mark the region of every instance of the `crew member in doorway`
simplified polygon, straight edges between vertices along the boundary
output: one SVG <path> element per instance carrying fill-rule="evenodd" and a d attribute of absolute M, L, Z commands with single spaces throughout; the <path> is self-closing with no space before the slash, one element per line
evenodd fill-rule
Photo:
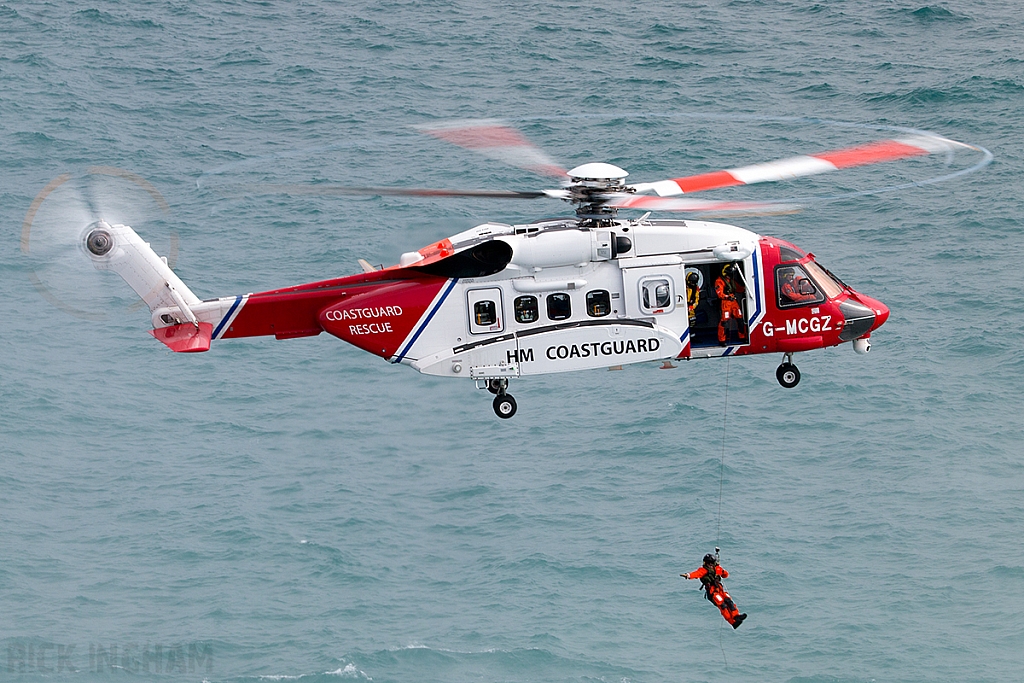
<path fill-rule="evenodd" d="M 689 323 L 692 327 L 696 321 L 696 309 L 699 303 L 700 297 L 700 277 L 697 272 L 691 271 L 687 276 L 686 280 L 687 290 L 687 302 Z"/>
<path fill-rule="evenodd" d="M 746 339 L 746 327 L 743 320 L 743 314 L 739 304 L 739 298 L 745 295 L 745 289 L 742 278 L 735 264 L 730 263 L 723 266 L 720 276 L 715 280 L 715 291 L 720 303 L 721 314 L 718 327 L 718 339 L 720 343 L 725 344 L 727 340 L 727 326 L 736 330 L 737 335 L 740 340 Z"/>
<path fill-rule="evenodd" d="M 800 303 L 816 300 L 816 295 L 812 293 L 801 294 L 794 280 L 794 273 L 792 269 L 788 269 L 782 273 L 782 279 L 781 292 L 785 301 L 791 303 Z M 807 280 L 801 278 L 802 282 Z"/>
<path fill-rule="evenodd" d="M 700 579 L 705 591 L 705 598 L 719 608 L 723 617 L 734 629 L 738 628 L 747 616 L 746 612 L 741 614 L 729 594 L 725 589 L 720 579 L 729 577 L 729 573 L 719 565 L 715 556 L 707 553 L 703 559 L 703 565 L 695 571 L 680 575 L 688 579 Z"/>

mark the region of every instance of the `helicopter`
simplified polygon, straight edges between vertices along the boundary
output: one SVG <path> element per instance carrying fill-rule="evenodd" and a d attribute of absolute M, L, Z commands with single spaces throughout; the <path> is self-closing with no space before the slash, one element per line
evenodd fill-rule
<path fill-rule="evenodd" d="M 854 167 L 976 147 L 923 131 L 832 151 L 648 183 L 626 184 L 627 171 L 611 164 L 593 161 L 566 171 L 515 129 L 499 120 L 469 120 L 419 126 L 422 132 L 493 159 L 562 181 L 558 188 L 533 191 L 316 186 L 316 192 L 329 194 L 559 199 L 575 207 L 574 215 L 515 225 L 487 222 L 401 256 L 397 264 L 383 268 L 359 259 L 361 273 L 279 289 L 201 300 L 130 226 L 97 219 L 83 231 L 79 244 L 96 269 L 118 273 L 150 308 L 153 336 L 175 352 L 205 352 L 213 341 L 256 336 L 290 339 L 327 333 L 388 361 L 429 375 L 469 379 L 495 396 L 491 404 L 498 418 L 512 418 L 518 405 L 508 390 L 511 380 L 536 375 L 655 362 L 763 354 L 783 354 L 775 376 L 782 387 L 794 388 L 802 379 L 793 354 L 849 343 L 857 354 L 869 353 L 872 333 L 885 323 L 891 312 L 882 302 L 856 291 L 795 244 L 729 224 L 702 219 L 650 218 L 655 211 L 732 215 L 791 212 L 798 207 L 783 203 L 703 200 L 690 197 L 693 193 L 740 185 L 787 180 Z M 273 192 L 305 192 L 298 185 L 261 188 Z M 619 210 L 643 210 L 638 218 L 619 217 Z"/>

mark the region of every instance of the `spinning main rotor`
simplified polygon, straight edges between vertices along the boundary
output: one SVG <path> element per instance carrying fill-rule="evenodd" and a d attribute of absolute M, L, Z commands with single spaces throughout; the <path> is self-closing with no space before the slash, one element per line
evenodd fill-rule
<path fill-rule="evenodd" d="M 608 163 L 585 163 L 568 171 L 503 120 L 473 119 L 419 125 L 418 131 L 488 158 L 557 181 L 557 187 L 533 190 L 366 187 L 325 184 L 250 185 L 239 188 L 245 193 L 344 196 L 404 196 L 518 199 L 559 199 L 574 206 L 578 226 L 584 229 L 614 225 L 618 209 L 686 212 L 724 216 L 792 213 L 802 208 L 793 201 L 731 201 L 694 198 L 693 193 L 734 186 L 786 180 L 859 166 L 942 153 L 947 156 L 947 164 L 958 149 L 980 152 L 983 158 L 972 166 L 921 181 L 840 195 L 868 194 L 943 181 L 980 169 L 992 160 L 990 151 L 923 131 L 896 129 L 898 137 L 812 155 L 796 156 L 753 165 L 652 182 L 628 184 L 628 171 Z M 98 165 L 73 182 L 69 173 L 52 180 L 39 194 L 26 215 L 22 236 L 22 251 L 33 256 L 35 263 L 29 276 L 43 296 L 61 308 L 79 317 L 98 317 L 104 314 L 86 312 L 86 302 L 96 297 L 82 295 L 81 278 L 73 273 L 84 228 L 98 221 L 140 223 L 139 206 L 156 205 L 157 214 L 169 211 L 166 203 L 153 186 L 132 172 Z M 172 232 L 169 258 L 172 264 L 177 250 L 176 236 Z"/>
<path fill-rule="evenodd" d="M 556 198 L 573 204 L 581 228 L 608 226 L 613 223 L 618 209 L 712 213 L 720 215 L 738 215 L 792 213 L 801 208 L 793 202 L 770 201 L 752 202 L 695 199 L 684 195 L 727 187 L 779 181 L 820 174 L 843 169 L 940 153 L 951 155 L 958 149 L 971 149 L 987 155 L 978 168 L 992 159 L 987 150 L 922 131 L 909 131 L 903 136 L 811 155 L 803 155 L 713 172 L 645 183 L 627 184 L 628 171 L 611 164 L 598 162 L 584 164 L 567 171 L 542 150 L 531 143 L 517 130 L 498 119 L 472 119 L 414 126 L 420 132 L 470 150 L 489 159 L 559 180 L 561 187 L 529 191 L 346 186 L 331 184 L 305 185 L 263 185 L 247 188 L 261 193 L 451 197 L 518 199 Z"/>

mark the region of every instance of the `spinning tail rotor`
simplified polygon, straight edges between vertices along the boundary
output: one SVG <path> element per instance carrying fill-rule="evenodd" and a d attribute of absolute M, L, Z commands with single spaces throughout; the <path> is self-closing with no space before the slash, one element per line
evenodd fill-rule
<path fill-rule="evenodd" d="M 100 227 L 128 223 L 137 225 L 157 223 L 170 213 L 165 199 L 153 185 L 133 172 L 107 166 L 93 166 L 77 176 L 67 173 L 51 180 L 34 199 L 24 219 L 20 245 L 22 253 L 29 259 L 29 277 L 37 291 L 54 306 L 78 318 L 96 320 L 105 318 L 106 300 L 110 296 L 108 286 L 96 273 L 96 268 L 82 254 L 96 256 L 95 251 L 106 248 L 108 238 Z M 165 230 L 166 267 L 173 267 L 178 251 L 177 235 Z M 148 233 L 161 232 L 154 226 L 149 226 Z"/>

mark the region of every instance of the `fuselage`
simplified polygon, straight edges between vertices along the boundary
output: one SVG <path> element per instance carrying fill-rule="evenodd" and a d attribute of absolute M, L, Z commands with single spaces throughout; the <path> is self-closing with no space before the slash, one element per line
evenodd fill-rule
<path fill-rule="evenodd" d="M 213 339 L 272 334 L 278 338 L 309 336 L 325 331 L 376 355 L 427 374 L 478 379 L 506 378 L 679 358 L 704 358 L 761 353 L 794 353 L 866 338 L 889 317 L 885 305 L 850 289 L 793 244 L 723 223 L 686 220 L 610 221 L 601 227 L 583 228 L 567 218 L 524 225 L 484 224 L 402 257 L 399 266 L 257 294 L 209 300 L 193 307 L 196 317 L 211 324 Z M 156 328 L 181 322 L 172 310 L 154 310 L 153 321 Z"/>

